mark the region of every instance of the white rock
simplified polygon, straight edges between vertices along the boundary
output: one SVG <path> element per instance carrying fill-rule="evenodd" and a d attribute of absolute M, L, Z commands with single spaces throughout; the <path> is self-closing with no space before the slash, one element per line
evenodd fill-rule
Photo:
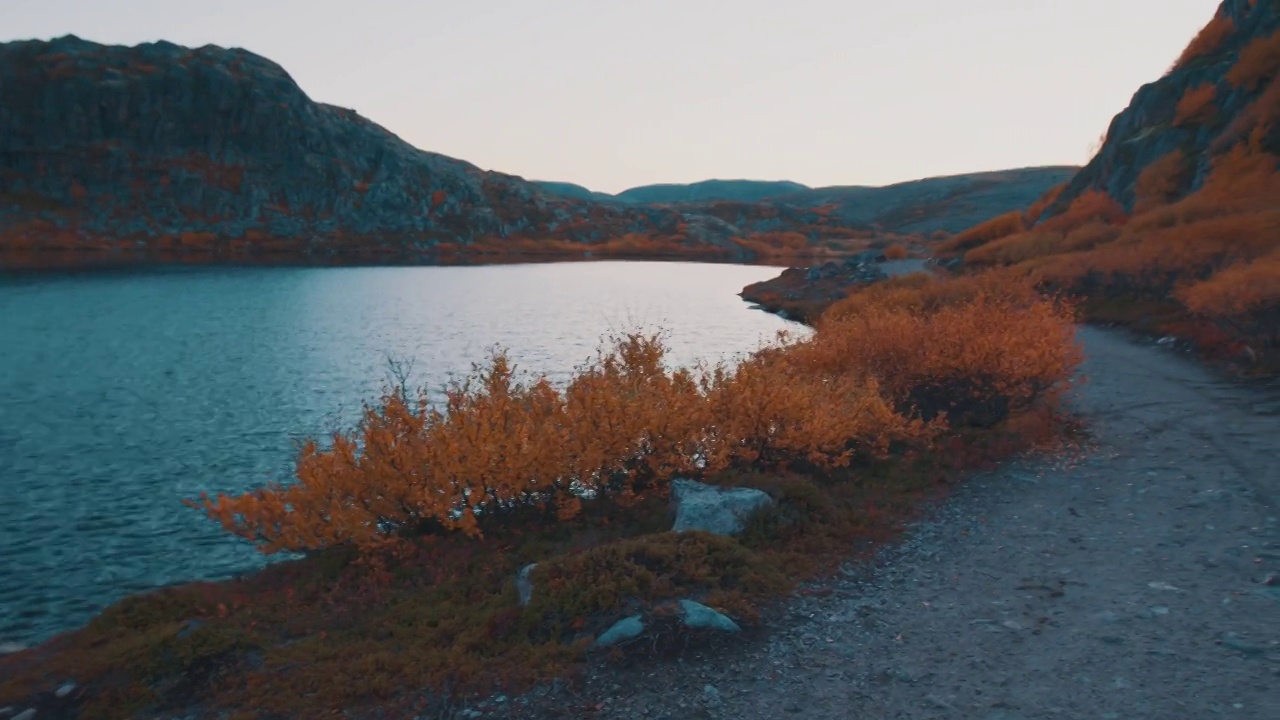
<path fill-rule="evenodd" d="M 726 536 L 739 534 L 745 529 L 748 519 L 757 511 L 773 504 L 773 499 L 766 493 L 752 488 L 723 488 L 685 479 L 672 480 L 671 498 L 676 510 L 676 517 L 673 530 L 677 532 L 700 530 Z"/>
<path fill-rule="evenodd" d="M 520 569 L 516 578 L 516 584 L 520 606 L 527 606 L 531 600 L 533 589 L 530 574 L 537 565 L 537 563 L 531 563 Z"/>

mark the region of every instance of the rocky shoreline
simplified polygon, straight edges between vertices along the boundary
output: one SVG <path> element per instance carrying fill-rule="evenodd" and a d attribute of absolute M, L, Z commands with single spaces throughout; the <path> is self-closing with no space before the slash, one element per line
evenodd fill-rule
<path fill-rule="evenodd" d="M 785 319 L 811 324 L 826 306 L 845 297 L 853 290 L 893 277 L 931 271 L 934 265 L 930 259 L 907 259 L 889 260 L 883 251 L 869 250 L 838 260 L 831 260 L 816 266 L 787 268 L 777 277 L 749 285 L 739 295 L 744 300 L 753 304 L 759 309 L 776 314 Z"/>

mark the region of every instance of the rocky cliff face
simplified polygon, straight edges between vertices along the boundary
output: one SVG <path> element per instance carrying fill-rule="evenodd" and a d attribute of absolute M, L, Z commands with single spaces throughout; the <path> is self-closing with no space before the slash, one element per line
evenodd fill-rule
<path fill-rule="evenodd" d="M 1264 62 L 1262 81 L 1239 85 L 1228 77 L 1250 45 L 1274 35 L 1280 28 L 1280 3 L 1275 0 L 1224 0 L 1210 25 L 1194 40 L 1185 58 L 1165 76 L 1138 89 L 1129 106 L 1113 119 L 1098 155 L 1071 180 L 1063 194 L 1043 213 L 1042 220 L 1061 213 L 1081 194 L 1090 190 L 1104 191 L 1131 212 L 1135 199 L 1135 188 L 1139 175 L 1154 162 L 1180 149 L 1186 165 L 1168 199 L 1173 200 L 1199 188 L 1208 174 L 1212 159 L 1255 130 L 1260 130 L 1258 149 L 1280 155 L 1280 123 L 1265 124 L 1280 115 L 1280 95 L 1275 86 L 1274 56 L 1280 49 L 1274 41 L 1268 50 L 1255 45 L 1250 62 Z M 1271 67 L 1268 77 L 1266 63 Z"/>
<path fill-rule="evenodd" d="M 614 207 L 551 196 L 531 183 L 413 147 L 351 110 L 312 102 L 280 66 L 250 52 L 209 46 L 193 50 L 162 42 L 126 48 L 66 37 L 50 42 L 29 41 L 0 45 L 0 229 L 8 241 L 67 246 L 121 241 L 233 246 L 241 239 L 241 251 L 272 244 L 316 255 L 374 248 L 392 252 L 424 252 L 439 244 L 520 237 L 588 242 L 626 233 L 672 234 L 682 217 L 671 210 Z"/>

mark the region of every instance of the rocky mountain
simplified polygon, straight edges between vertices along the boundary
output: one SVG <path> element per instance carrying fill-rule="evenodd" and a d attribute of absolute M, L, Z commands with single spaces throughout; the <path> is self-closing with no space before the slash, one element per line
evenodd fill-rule
<path fill-rule="evenodd" d="M 204 261 L 371 262 L 481 262 L 518 257 L 670 257 L 734 261 L 862 251 L 874 237 L 966 225 L 970 216 L 1004 212 L 1046 188 L 1057 172 L 1033 170 L 957 179 L 936 179 L 886 188 L 809 189 L 792 182 L 710 181 L 689 186 L 637 188 L 616 198 L 575 186 L 531 182 L 417 148 L 352 110 L 312 101 L 281 66 L 245 50 L 208 46 L 192 49 L 161 41 L 132 47 L 103 45 L 69 36 L 54 40 L 0 43 L 0 267 L 91 253 L 122 261 L 196 258 Z M 652 204 L 665 197 L 688 202 Z"/>
<path fill-rule="evenodd" d="M 1042 289 L 1078 298 L 1085 319 L 1122 324 L 1147 334 L 1176 339 L 1249 375 L 1280 376 L 1280 3 L 1275 0 L 1225 0 L 1164 76 L 1141 87 L 1111 123 L 1099 152 L 1083 169 L 1027 207 L 996 216 L 929 246 L 940 265 L 957 272 L 982 272 L 993 269 L 1028 279 Z M 748 288 L 745 296 L 771 308 L 814 317 L 840 292 L 855 291 L 863 278 L 835 265 L 830 275 L 820 266 L 806 273 L 793 272 Z M 862 217 L 843 215 L 841 222 L 857 222 Z"/>
<path fill-rule="evenodd" d="M 1074 166 L 1044 166 L 920 179 L 881 187 L 827 187 L 777 198 L 779 202 L 819 205 L 834 205 L 841 222 L 862 226 L 871 226 L 902 234 L 961 231 L 975 224 L 1009 211 L 1024 207 L 1051 188 L 1072 178 L 1081 169 Z"/>
<path fill-rule="evenodd" d="M 1280 63 L 1280 41 L 1275 35 L 1280 28 L 1280 4 L 1274 0 L 1224 0 L 1210 22 L 1198 34 L 1166 75 L 1138 89 L 1128 107 L 1113 118 L 1100 151 L 1072 180 L 1042 216 L 1042 222 L 1063 212 L 1080 196 L 1091 190 L 1100 190 L 1131 212 L 1134 208 L 1139 177 L 1158 160 L 1169 158 L 1176 151 L 1182 159 L 1181 167 L 1166 175 L 1169 181 L 1165 201 L 1174 201 L 1200 188 L 1212 170 L 1213 159 L 1256 131 L 1258 149 L 1280 156 L 1280 89 L 1276 82 L 1276 68 Z"/>
<path fill-rule="evenodd" d="M 134 248 L 140 244 L 167 250 L 205 249 L 227 254 L 278 252 L 316 257 L 430 255 L 442 245 L 465 245 L 516 238 L 551 239 L 587 243 L 631 233 L 674 235 L 682 217 L 671 210 L 618 207 L 559 198 L 531 183 L 416 148 L 351 110 L 311 101 L 281 66 L 247 51 L 209 46 L 190 49 L 164 42 L 127 47 L 101 45 L 69 36 L 49 42 L 31 41 L 0 45 L 0 233 L 6 246 Z M 714 247 L 719 238 L 692 238 L 686 242 Z"/>

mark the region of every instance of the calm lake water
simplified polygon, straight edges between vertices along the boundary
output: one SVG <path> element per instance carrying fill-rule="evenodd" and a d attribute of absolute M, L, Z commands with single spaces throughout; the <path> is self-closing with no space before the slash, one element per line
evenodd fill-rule
<path fill-rule="evenodd" d="M 467 371 L 496 344 L 504 345 L 520 367 L 561 379 L 591 355 L 607 332 L 660 326 L 668 331 L 674 362 L 731 358 L 771 341 L 777 329 L 796 326 L 751 308 L 735 295 L 745 285 L 777 274 L 777 268 L 685 263 L 599 262 L 452 268 L 200 269 L 57 276 L 0 276 L 0 641 L 30 643 L 81 624 L 125 594 L 187 580 L 224 578 L 262 565 L 264 557 L 180 501 L 207 492 L 240 492 L 290 475 L 298 441 L 351 426 L 364 402 L 375 400 L 389 378 L 388 358 L 411 363 L 410 383 L 434 388 Z"/>

